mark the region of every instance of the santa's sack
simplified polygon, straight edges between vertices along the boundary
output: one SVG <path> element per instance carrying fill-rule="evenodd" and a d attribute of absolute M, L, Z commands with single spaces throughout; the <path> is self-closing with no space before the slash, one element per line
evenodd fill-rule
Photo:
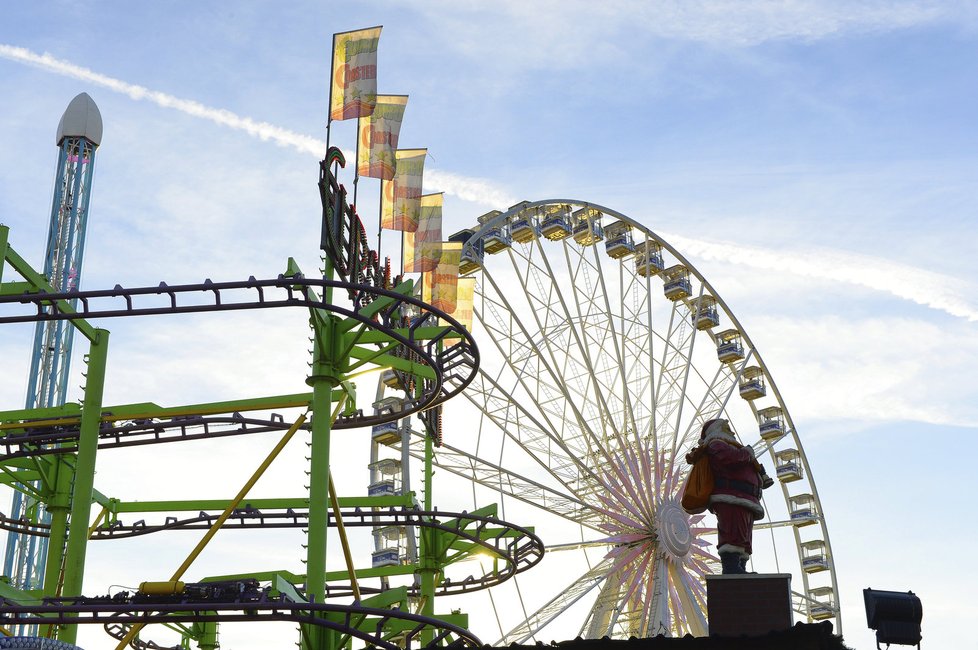
<path fill-rule="evenodd" d="M 709 500 L 714 488 L 714 478 L 707 454 L 703 453 L 698 455 L 693 465 L 684 487 L 681 502 L 682 507 L 688 514 L 698 514 L 704 512 L 709 504 Z"/>

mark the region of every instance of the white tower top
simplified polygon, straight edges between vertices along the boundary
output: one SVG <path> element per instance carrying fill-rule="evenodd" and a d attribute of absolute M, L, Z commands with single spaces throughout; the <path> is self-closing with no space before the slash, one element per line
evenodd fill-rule
<path fill-rule="evenodd" d="M 65 137 L 84 137 L 96 146 L 100 145 L 103 129 L 101 114 L 96 104 L 87 93 L 81 93 L 70 102 L 60 121 L 57 132 L 56 143 L 60 146 Z"/>

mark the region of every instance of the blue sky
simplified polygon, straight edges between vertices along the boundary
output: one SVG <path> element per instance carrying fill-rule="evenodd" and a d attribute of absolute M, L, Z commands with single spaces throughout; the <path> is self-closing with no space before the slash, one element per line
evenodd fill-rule
<path fill-rule="evenodd" d="M 978 209 L 978 95 L 974 83 L 978 10 L 967 2 L 701 2 L 335 2 L 6 3 L 0 20 L 0 134 L 0 216 L 17 250 L 40 266 L 56 156 L 54 130 L 69 100 L 83 90 L 95 98 L 104 118 L 82 285 L 87 288 L 271 277 L 294 255 L 308 274 L 317 266 L 319 200 L 314 187 L 325 123 L 331 33 L 382 24 L 378 83 L 382 93 L 410 94 L 400 145 L 429 148 L 425 189 L 446 191 L 446 230 L 460 230 L 486 211 L 524 199 L 577 198 L 611 207 L 643 223 L 682 251 L 722 295 L 762 353 L 802 435 L 828 521 L 842 593 L 846 641 L 855 648 L 872 648 L 860 594 L 863 587 L 916 591 L 924 601 L 924 643 L 934 647 L 962 647 L 974 564 L 965 548 L 978 531 L 967 510 L 975 485 L 970 454 L 978 410 L 972 376 L 978 360 L 978 268 L 974 239 Z M 155 400 L 170 404 L 302 390 L 304 327 L 260 316 L 104 324 L 113 334 L 107 403 Z M 0 410 L 24 403 L 30 329 L 11 327 L 0 336 Z M 123 468 L 99 476 L 122 491 L 137 477 Z M 333 143 L 353 146 L 354 125 L 335 123 Z M 186 473 L 207 465 L 196 455 L 167 461 Z M 364 182 L 362 205 L 369 206 L 377 186 Z M 206 108 L 230 111 L 215 122 Z"/>

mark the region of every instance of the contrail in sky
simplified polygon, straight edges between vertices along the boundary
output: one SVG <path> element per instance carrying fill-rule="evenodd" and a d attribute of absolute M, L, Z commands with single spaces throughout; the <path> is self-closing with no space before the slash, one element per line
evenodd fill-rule
<path fill-rule="evenodd" d="M 680 244 L 681 249 L 701 257 L 760 268 L 789 272 L 807 277 L 828 278 L 877 290 L 974 322 L 978 322 L 978 307 L 965 297 L 969 292 L 969 286 L 957 279 L 885 260 L 829 251 L 801 254 L 718 244 L 671 235 L 668 241 Z M 38 54 L 22 47 L 0 44 L 0 57 L 94 84 L 128 96 L 134 100 L 143 100 L 246 133 L 251 136 L 318 157 L 324 154 L 323 140 L 237 114 L 119 80 L 54 57 L 48 53 Z M 461 199 L 503 209 L 517 202 L 514 198 L 485 180 L 427 169 L 424 178 L 433 186 Z"/>
<path fill-rule="evenodd" d="M 722 244 L 663 234 L 668 242 L 675 245 L 686 255 L 690 253 L 692 257 L 732 263 L 739 265 L 862 286 L 889 294 L 973 322 L 978 322 L 978 306 L 966 296 L 975 292 L 975 287 L 959 279 L 916 267 L 896 263 L 880 258 L 829 250 L 800 251 L 790 250 L 783 251 L 739 245 Z"/>
<path fill-rule="evenodd" d="M 48 71 L 87 82 L 128 96 L 134 100 L 143 100 L 249 134 L 251 136 L 321 158 L 324 154 L 324 140 L 302 134 L 265 122 L 255 120 L 224 109 L 213 108 L 195 101 L 180 98 L 98 73 L 91 70 L 54 57 L 48 53 L 38 54 L 22 47 L 0 44 L 0 57 L 17 62 L 36 66 Z M 432 189 L 442 190 L 461 199 L 496 207 L 507 207 L 517 201 L 485 180 L 465 177 L 430 169 L 426 170 L 425 179 Z"/>

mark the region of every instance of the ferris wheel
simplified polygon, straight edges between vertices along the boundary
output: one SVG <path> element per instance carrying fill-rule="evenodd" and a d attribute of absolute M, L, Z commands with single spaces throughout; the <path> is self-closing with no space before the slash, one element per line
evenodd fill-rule
<path fill-rule="evenodd" d="M 480 217 L 478 227 L 452 237 L 464 242 L 460 272 L 476 277 L 474 333 L 483 357 L 478 376 L 465 392 L 468 404 L 446 404 L 444 442 L 435 457 L 435 466 L 465 480 L 470 503 L 500 502 L 501 516 L 534 527 L 549 551 L 537 568 L 489 591 L 493 629 L 472 628 L 486 639 L 498 632 L 500 644 L 552 639 L 707 634 L 705 575 L 719 572 L 712 515 L 689 516 L 678 504 L 688 468 L 684 456 L 697 440 L 704 421 L 725 417 L 743 443 L 751 445 L 780 485 L 765 492 L 766 517 L 755 524 L 753 571 L 790 573 L 795 621 L 832 620 L 841 634 L 836 578 L 825 518 L 801 440 L 770 372 L 742 326 L 709 282 L 674 247 L 636 221 L 605 207 L 573 200 L 524 202 Z M 412 445 L 420 455 L 420 437 Z"/>

